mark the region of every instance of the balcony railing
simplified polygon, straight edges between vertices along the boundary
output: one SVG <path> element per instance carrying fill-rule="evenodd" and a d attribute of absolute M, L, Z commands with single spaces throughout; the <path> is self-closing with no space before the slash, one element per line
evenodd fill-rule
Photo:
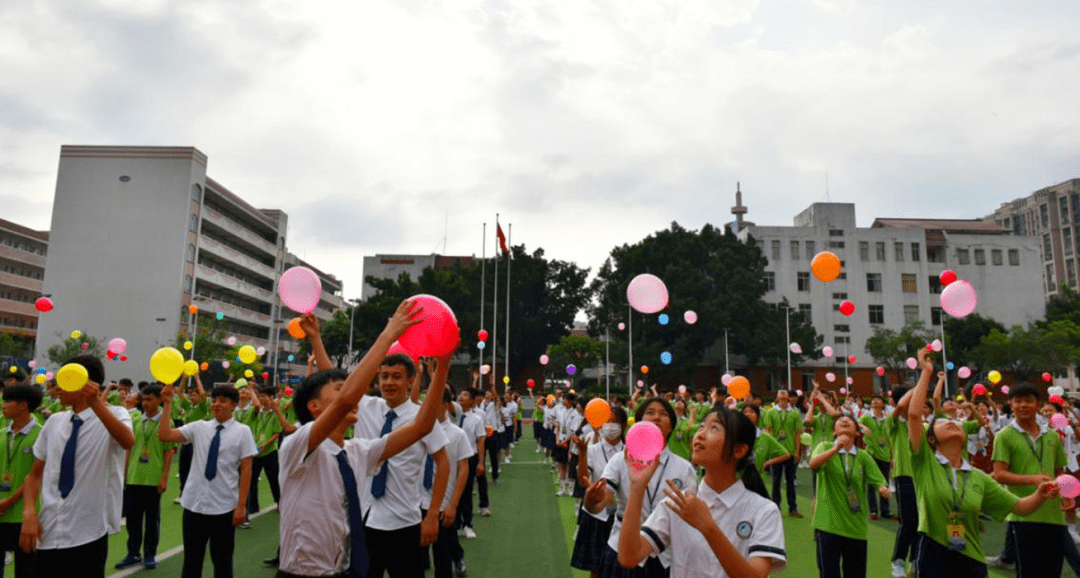
<path fill-rule="evenodd" d="M 257 260 L 237 250 L 227 246 L 204 235 L 200 239 L 200 249 L 205 248 L 218 256 L 235 263 L 257 274 L 262 275 L 272 281 L 275 277 L 273 268 L 272 268 Z"/>
<path fill-rule="evenodd" d="M 202 213 L 204 219 L 208 220 L 220 228 L 240 238 L 265 251 L 271 255 L 276 255 L 276 246 L 272 243 L 218 212 L 204 206 Z"/>
<path fill-rule="evenodd" d="M 244 295 L 260 299 L 269 303 L 273 303 L 273 293 L 244 281 L 217 271 L 204 265 L 198 265 L 198 275 L 200 279 L 204 279 L 212 283 L 232 290 Z"/>
<path fill-rule="evenodd" d="M 0 272 L 0 285 L 18 288 L 30 291 L 34 293 L 40 293 L 42 288 L 42 281 L 37 279 L 28 278 L 20 275 Z"/>
<path fill-rule="evenodd" d="M 0 245 L 0 257 L 6 258 L 18 262 L 24 263 L 38 267 L 45 268 L 46 257 L 38 254 L 25 251 L 6 245 Z"/>

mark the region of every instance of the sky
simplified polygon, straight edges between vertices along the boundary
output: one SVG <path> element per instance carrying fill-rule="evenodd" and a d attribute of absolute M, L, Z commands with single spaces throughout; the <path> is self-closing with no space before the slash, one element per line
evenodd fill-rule
<path fill-rule="evenodd" d="M 512 242 L 596 270 L 615 246 L 637 241 L 675 221 L 691 229 L 730 221 L 736 183 L 740 182 L 749 219 L 760 225 L 789 225 L 796 213 L 816 201 L 855 202 L 860 227 L 880 216 L 974 218 L 1043 187 L 1080 176 L 1080 4 L 1073 0 L 954 0 L 944 3 L 925 0 L 420 0 L 267 0 L 254 3 L 231 0 L 69 0 L 57 3 L 14 0 L 0 7 L 0 179 L 0 217 L 48 230 L 61 144 L 195 146 L 209 156 L 208 175 L 259 208 L 280 208 L 290 215 L 288 245 L 301 257 L 344 280 L 346 297 L 360 296 L 363 256 L 380 253 L 480 255 L 483 223 L 513 224 Z"/>

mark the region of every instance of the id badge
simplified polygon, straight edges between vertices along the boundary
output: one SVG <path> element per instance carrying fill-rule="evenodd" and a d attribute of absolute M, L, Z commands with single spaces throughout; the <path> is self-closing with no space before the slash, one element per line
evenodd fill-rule
<path fill-rule="evenodd" d="M 139 458 L 139 462 L 144 464 L 149 462 L 149 454 L 148 452 L 144 450 L 141 454 Z"/>
<path fill-rule="evenodd" d="M 850 508 L 852 512 L 858 513 L 860 510 L 860 503 L 858 493 L 854 490 L 849 490 L 847 497 L 848 503 Z"/>
<path fill-rule="evenodd" d="M 0 492 L 10 492 L 12 489 L 12 483 L 8 481 L 0 481 Z"/>
<path fill-rule="evenodd" d="M 952 522 L 946 525 L 946 533 L 948 541 L 948 548 L 952 551 L 962 551 L 966 549 L 966 545 L 965 530 L 963 524 L 963 517 L 959 516 L 952 516 Z"/>
<path fill-rule="evenodd" d="M 778 440 L 782 441 L 786 439 L 786 433 L 783 429 L 778 432 Z"/>

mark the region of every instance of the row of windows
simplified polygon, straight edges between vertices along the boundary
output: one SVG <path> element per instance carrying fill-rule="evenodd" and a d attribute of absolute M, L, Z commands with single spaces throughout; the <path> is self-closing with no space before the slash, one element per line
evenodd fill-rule
<path fill-rule="evenodd" d="M 209 199 L 203 205 L 212 209 L 236 225 L 245 229 L 255 235 L 266 240 L 270 243 L 276 245 L 277 241 L 276 235 L 272 233 L 268 234 L 261 231 L 245 223 L 243 219 L 237 217 L 228 209 Z"/>
<path fill-rule="evenodd" d="M 43 271 L 39 269 L 26 267 L 19 265 L 2 262 L 0 265 L 0 272 L 8 273 L 21 276 L 32 279 L 39 280 L 43 279 Z"/>
<path fill-rule="evenodd" d="M 200 284 L 196 291 L 197 295 L 220 302 L 228 304 L 257 313 L 268 315 L 271 313 L 271 307 L 266 303 L 240 297 L 230 292 L 222 291 L 204 286 Z"/>
<path fill-rule="evenodd" d="M 36 320 L 29 320 L 21 318 L 14 318 L 0 317 L 0 325 L 19 328 L 32 329 L 36 329 Z"/>
<path fill-rule="evenodd" d="M 902 273 L 901 278 L 901 291 L 905 293 L 917 293 L 917 274 Z M 882 273 L 866 273 L 867 291 L 872 292 L 883 292 Z M 797 290 L 801 292 L 807 292 L 811 290 L 810 272 L 797 272 Z M 766 291 L 772 291 L 776 290 L 776 281 L 775 272 L 765 271 Z M 936 276 L 931 276 L 930 287 L 932 293 L 940 293 L 940 282 L 937 282 L 935 287 Z M 847 293 L 833 293 L 833 299 L 847 299 Z"/>
<path fill-rule="evenodd" d="M 0 243 L 18 250 L 42 256 L 46 256 L 46 250 L 44 246 L 24 241 L 12 236 L 4 235 L 0 237 Z"/>
<path fill-rule="evenodd" d="M 974 264 L 978 266 L 983 266 L 987 264 L 985 249 L 976 249 L 970 250 L 966 248 L 956 248 L 957 265 L 968 265 L 972 264 L 972 254 L 974 257 Z M 1003 265 L 1003 251 L 1000 249 L 992 249 L 990 252 L 992 265 L 997 266 Z M 1009 249 L 1008 254 L 1009 266 L 1020 266 L 1020 253 L 1018 249 Z"/>
<path fill-rule="evenodd" d="M 213 315 L 200 313 L 199 320 L 200 324 L 216 323 L 219 328 L 227 334 L 231 334 L 265 340 L 269 340 L 270 329 L 257 327 L 233 321 L 227 317 L 223 320 L 217 321 Z M 189 311 L 187 306 L 182 306 L 180 318 L 185 324 L 189 316 Z"/>
<path fill-rule="evenodd" d="M 885 324 L 885 306 L 880 304 L 869 304 L 867 308 L 869 323 L 873 325 Z M 921 314 L 919 305 L 903 305 L 904 323 L 910 323 L 919 320 Z M 800 303 L 797 307 L 799 313 L 803 314 L 807 320 L 811 319 L 812 313 L 812 304 Z M 931 319 L 932 325 L 941 325 L 941 307 L 931 307 Z M 850 333 L 850 324 L 835 324 L 833 330 L 837 333 Z M 833 299 L 838 300 L 846 299 L 846 293 L 833 293 Z M 839 311 L 840 303 L 833 303 L 833 311 Z"/>
<path fill-rule="evenodd" d="M 789 245 L 789 259 L 794 260 L 799 260 L 804 253 L 807 260 L 812 260 L 816 252 L 816 241 L 806 241 L 790 240 Z M 908 244 L 901 242 L 893 242 L 893 249 L 894 261 L 903 263 L 907 254 Z M 876 261 L 886 261 L 887 247 L 886 242 L 879 241 L 874 244 L 874 255 Z M 782 259 L 782 242 L 778 240 L 770 240 L 771 258 L 773 261 Z M 917 262 L 921 260 L 921 244 L 917 242 L 910 242 L 910 261 Z M 865 261 L 870 261 L 870 241 L 859 241 L 860 260 Z M 845 249 L 845 241 L 830 240 L 827 245 L 829 249 Z"/>
<path fill-rule="evenodd" d="M 205 224 L 201 233 L 204 237 L 208 238 L 224 246 L 232 249 L 242 254 L 247 257 L 257 261 L 265 265 L 270 268 L 274 268 L 274 259 L 261 253 L 254 253 L 241 248 L 237 244 L 214 231 L 206 229 Z"/>
<path fill-rule="evenodd" d="M 28 292 L 4 289 L 0 289 L 0 298 L 15 301 L 27 303 L 32 303 L 36 300 L 37 295 Z"/>
<path fill-rule="evenodd" d="M 251 285 L 258 287 L 266 291 L 272 291 L 273 287 L 273 282 L 269 280 L 261 279 L 248 274 L 237 268 L 229 266 L 208 258 L 200 252 L 198 259 L 198 263 L 202 265 Z"/>

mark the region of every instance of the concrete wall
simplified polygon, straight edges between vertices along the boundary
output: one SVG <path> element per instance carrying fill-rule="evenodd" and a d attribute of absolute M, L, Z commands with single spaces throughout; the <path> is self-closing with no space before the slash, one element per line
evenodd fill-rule
<path fill-rule="evenodd" d="M 363 265 L 363 272 L 364 278 L 371 276 L 381 279 L 397 279 L 401 273 L 407 272 L 413 281 L 418 280 L 424 269 L 435 266 L 435 254 L 430 255 L 378 255 L 364 258 Z M 361 298 L 365 300 L 376 293 L 375 289 L 365 282 L 363 286 Z"/>

